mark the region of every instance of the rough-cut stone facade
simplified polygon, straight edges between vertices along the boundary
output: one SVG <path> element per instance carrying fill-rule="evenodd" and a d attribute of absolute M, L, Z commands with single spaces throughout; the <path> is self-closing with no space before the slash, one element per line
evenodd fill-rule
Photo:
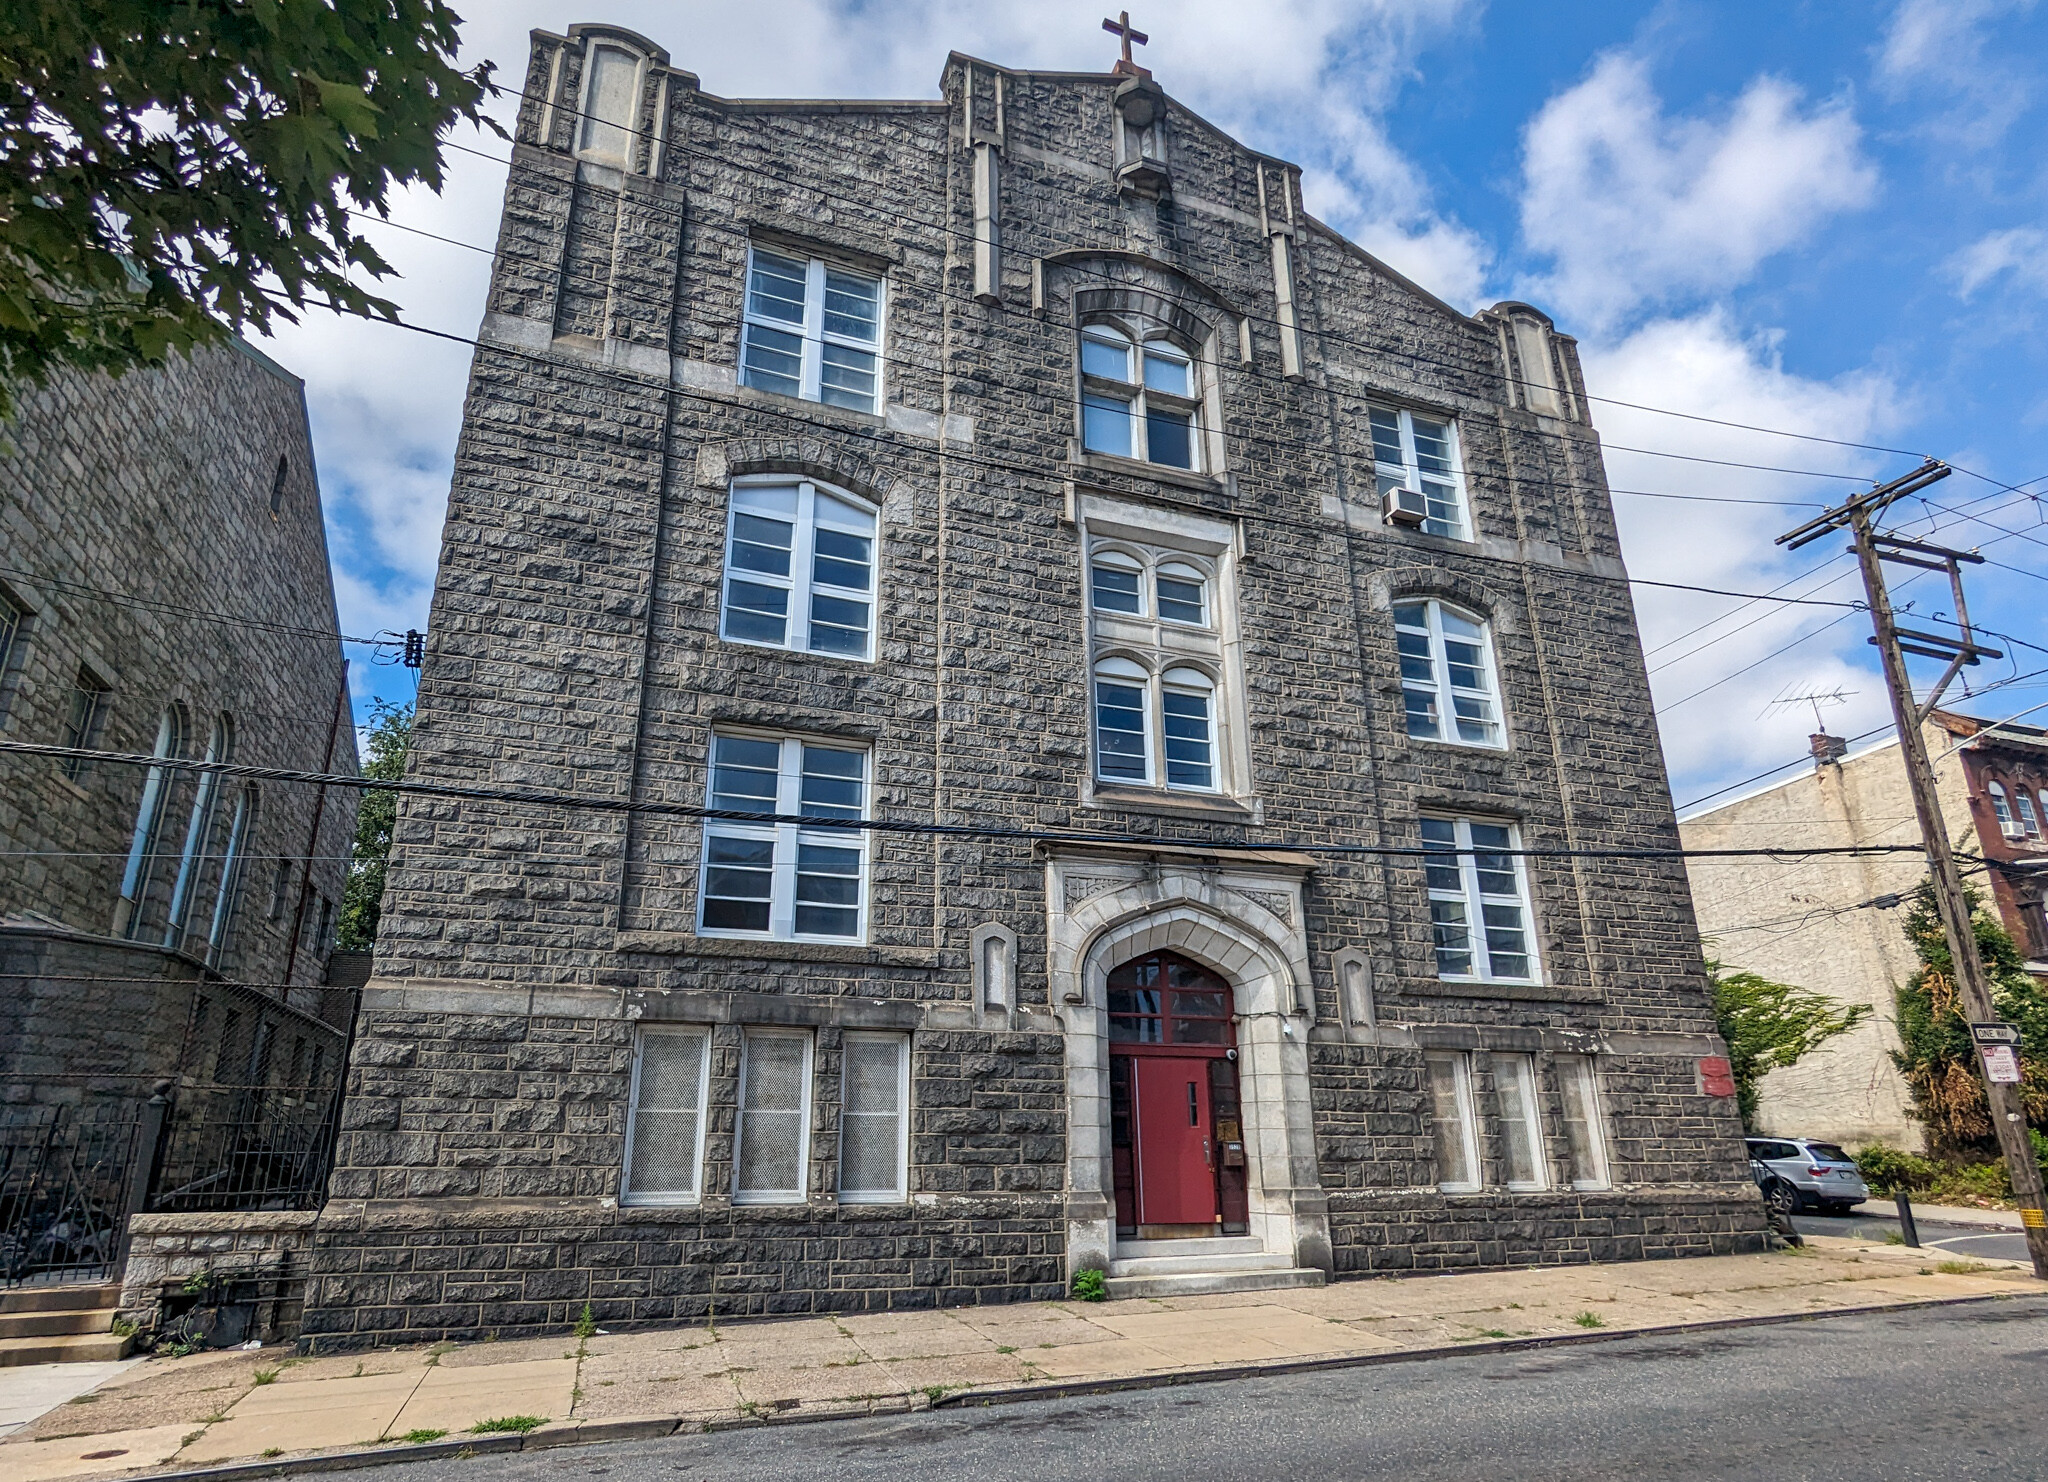
<path fill-rule="evenodd" d="M 119 753 L 155 753 L 165 712 L 177 708 L 182 756 L 205 758 L 221 716 L 232 718 L 232 761 L 271 767 L 352 772 L 356 754 L 347 715 L 333 728 L 344 671 L 302 383 L 239 341 L 120 378 L 62 374 L 46 388 L 19 387 L 20 415 L 0 432 L 0 619 L 16 618 L 0 669 L 0 738 L 63 745 L 74 720 L 81 673 L 106 689 L 87 745 Z M 138 767 L 94 762 L 74 775 L 48 757 L 0 757 L 0 1101 L 143 1092 L 160 1076 L 237 1080 L 249 1067 L 260 1022 L 269 1023 L 270 1072 L 281 1079 L 320 1046 L 330 1078 L 341 1062 L 346 1026 L 342 997 L 323 991 L 322 900 L 338 909 L 356 807 L 352 793 L 330 789 L 314 838 L 316 795 L 310 787 L 221 781 L 206 809 L 194 774 L 165 771 L 157 783 L 155 840 L 139 870 L 127 866 L 150 774 Z M 192 843 L 177 927 L 171 910 L 189 837 Z M 295 922 L 301 932 L 288 995 L 282 990 Z M 264 986 L 256 990 L 192 988 L 225 979 Z M 239 881 L 239 896 L 220 912 L 223 878 Z M 310 854 L 307 910 L 298 908 Z"/>
<path fill-rule="evenodd" d="M 582 26 L 535 37 L 490 296 L 472 369 L 415 733 L 412 775 L 445 783 L 555 789 L 627 808 L 410 800 L 403 806 L 331 1199 L 317 1231 L 307 1333 L 318 1346 L 563 1324 L 588 1303 L 606 1324 L 731 1311 L 782 1312 L 1048 1297 L 1114 1255 L 1102 974 L 1133 954 L 1170 948 L 1223 973 L 1236 992 L 1253 1231 L 1268 1251 L 1338 1274 L 1755 1248 L 1763 1236 L 1730 1099 L 1706 1095 L 1698 1061 L 1718 1053 L 1682 869 L 1600 852 L 1677 844 L 1628 589 L 1573 345 L 1526 305 L 1462 315 L 1303 213 L 1295 168 L 1247 149 L 1129 75 L 1025 74 L 954 56 L 933 103 L 719 100 L 640 37 Z M 738 724 L 869 747 L 874 818 L 1137 839 L 1122 846 L 909 831 L 874 834 L 863 944 L 777 943 L 696 934 L 702 824 L 666 808 L 704 806 L 712 727 Z M 1230 613 L 1224 736 L 1233 783 L 1211 799 L 1093 781 L 1084 532 L 1169 527 L 1211 554 Z M 874 662 L 736 645 L 718 637 L 728 500 L 734 479 L 790 472 L 844 489 L 879 510 Z M 748 243 L 884 277 L 883 411 L 871 416 L 738 384 Z M 1412 855 L 1317 852 L 1327 844 L 1414 850 L 1422 811 L 1511 819 L 1529 849 L 1540 981 L 1485 985 L 1438 978 L 1420 863 Z M 1114 312 L 1164 323 L 1202 362 L 1207 476 L 1081 450 L 1076 326 Z M 1510 745 L 1495 751 L 1411 740 L 1404 724 L 1392 602 L 1437 595 L 1489 620 Z M 659 1023 L 712 1025 L 700 1201 L 676 1208 L 619 1204 L 636 1035 Z M 731 1199 L 739 1033 L 766 1024 L 814 1031 L 807 1202 L 767 1208 Z M 866 1027 L 912 1034 L 908 1200 L 889 1206 L 838 1202 L 840 1036 Z M 1456 419 L 1472 538 L 1437 537 L 1384 521 L 1366 403 Z M 1440 1192 L 1423 1056 L 1466 1052 L 1479 1114 L 1482 1193 Z M 1550 1191 L 1508 1193 L 1490 1064 L 1503 1051 L 1536 1056 Z M 1554 1054 L 1597 1056 L 1614 1188 L 1573 1192 Z M 608 160 L 579 155 L 583 67 L 599 43 L 638 57 L 636 130 Z"/>

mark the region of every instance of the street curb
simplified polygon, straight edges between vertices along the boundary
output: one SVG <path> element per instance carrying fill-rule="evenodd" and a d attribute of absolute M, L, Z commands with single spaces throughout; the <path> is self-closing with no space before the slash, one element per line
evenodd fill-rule
<path fill-rule="evenodd" d="M 964 1390 L 933 1402 L 934 1410 L 1075 1397 L 1250 1378 L 1427 1361 L 1472 1354 L 1496 1354 L 1564 1346 L 1578 1346 L 1645 1337 L 1671 1336 L 2008 1300 L 2040 1293 L 2015 1292 L 1833 1309 L 1825 1311 L 1772 1314 L 1652 1327 L 1538 1336 L 1316 1358 L 1245 1363 L 1111 1379 L 1075 1380 L 997 1390 Z"/>
<path fill-rule="evenodd" d="M 2013 1292 L 1716 1320 L 1655 1327 L 1565 1334 L 1328 1357 L 1239 1364 L 1110 1379 L 1069 1381 L 996 1390 L 964 1390 L 919 1406 L 909 1399 L 875 1401 L 868 1409 L 726 1417 L 692 1425 L 691 1434 L 859 1419 L 931 1409 L 958 1409 L 1244 1379 L 1618 1341 L 1632 1338 L 1682 1335 L 2011 1300 L 2041 1293 Z M 173 1472 L 136 1473 L 137 1482 L 231 1482 L 441 1459 L 670 1436 L 687 1424 L 683 1418 L 647 1417 L 591 1421 L 554 1431 L 541 1430 L 522 1435 L 499 1435 L 262 1461 L 240 1462 Z"/>

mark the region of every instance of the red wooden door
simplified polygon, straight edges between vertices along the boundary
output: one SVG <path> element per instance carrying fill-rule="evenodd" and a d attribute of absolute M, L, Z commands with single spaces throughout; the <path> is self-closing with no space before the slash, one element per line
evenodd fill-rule
<path fill-rule="evenodd" d="M 1146 1225 L 1212 1224 L 1218 1214 L 1215 1179 L 1210 1159 L 1211 1113 L 1208 1058 L 1134 1056 L 1137 1161 L 1136 1179 L 1140 1221 Z"/>

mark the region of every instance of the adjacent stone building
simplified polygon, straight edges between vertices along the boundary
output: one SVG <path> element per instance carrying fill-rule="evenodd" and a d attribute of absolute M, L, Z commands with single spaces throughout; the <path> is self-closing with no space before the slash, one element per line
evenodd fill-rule
<path fill-rule="evenodd" d="M 602 25 L 534 37 L 490 296 L 466 404 L 411 759 L 419 780 L 574 795 L 576 806 L 415 798 L 403 806 L 307 1319 L 317 1346 L 549 1327 L 590 1308 L 606 1324 L 730 1312 L 791 1312 L 1052 1297 L 1091 1267 L 1123 1293 L 1315 1282 L 1332 1275 L 1754 1249 L 1762 1242 L 1678 863 L 1611 854 L 1677 844 L 1632 608 L 1573 342 L 1524 304 L 1464 315 L 1306 214 L 1297 169 L 1220 134 L 1139 70 L 1033 74 L 953 55 L 935 101 L 734 101 L 711 96 L 649 40 Z"/>
<path fill-rule="evenodd" d="M 0 739 L 153 756 L 348 773 L 356 763 L 318 487 L 300 380 L 239 340 L 121 378 L 64 374 L 46 388 L 18 387 L 19 417 L 0 428 Z M 321 989 L 354 825 L 353 793 L 106 762 L 0 755 L 0 1104 L 138 1099 L 169 1078 L 197 1097 L 213 1086 L 273 1082 L 300 1090 L 338 1081 L 348 1028 L 343 999 Z"/>
<path fill-rule="evenodd" d="M 1911 1116 L 1911 1096 L 1890 1055 L 1898 1046 L 1893 995 L 1920 967 L 1903 928 L 1902 902 L 1928 874 L 1918 853 L 1790 860 L 1698 859 L 1689 862 L 1693 894 L 1710 954 L 1730 964 L 1875 1010 L 1862 1024 L 1760 1082 L 1759 1130 L 1785 1136 L 1811 1136 L 1857 1146 L 1877 1141 L 1919 1150 L 1925 1131 Z M 2048 919 L 2042 902 L 2048 876 L 2048 730 L 1936 710 L 1925 721 L 1924 741 L 1955 850 L 1994 862 L 1978 884 L 2034 974 L 2048 978 Z M 1913 801 L 1896 739 L 1849 754 L 1840 738 L 1816 734 L 1813 769 L 1693 816 L 1679 826 L 1688 849 L 1784 848 L 1911 844 L 1920 837 Z"/>

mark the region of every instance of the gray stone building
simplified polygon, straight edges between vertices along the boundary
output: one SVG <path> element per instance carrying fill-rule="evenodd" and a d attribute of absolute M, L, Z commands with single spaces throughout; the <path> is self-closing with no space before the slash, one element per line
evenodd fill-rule
<path fill-rule="evenodd" d="M 465 407 L 411 765 L 421 780 L 575 794 L 582 806 L 416 799 L 403 807 L 307 1320 L 317 1346 L 546 1327 L 590 1307 L 601 1322 L 1041 1298 L 1095 1268 L 1122 1294 L 1314 1282 L 1336 1275 L 1755 1249 L 1763 1226 L 1726 1096 L 1682 869 L 1602 852 L 1677 844 L 1628 590 L 1573 343 L 1524 304 L 1464 315 L 1305 214 L 1297 168 L 1223 136 L 1132 66 L 1101 74 L 1027 73 L 953 55 L 935 101 L 727 101 L 636 34 L 584 25 L 534 37 L 492 284 Z"/>
<path fill-rule="evenodd" d="M 0 428 L 0 737 L 13 741 L 294 769 L 353 771 L 356 762 L 319 494 L 300 380 L 237 341 L 122 378 L 63 374 L 45 389 L 20 388 L 18 419 Z M 353 794 L 150 767 L 16 754 L 0 757 L 0 1104 L 133 1101 L 169 1077 L 191 1104 L 216 1085 L 271 1081 L 301 1089 L 338 1080 L 348 1029 L 344 998 L 321 988 L 353 830 Z"/>

